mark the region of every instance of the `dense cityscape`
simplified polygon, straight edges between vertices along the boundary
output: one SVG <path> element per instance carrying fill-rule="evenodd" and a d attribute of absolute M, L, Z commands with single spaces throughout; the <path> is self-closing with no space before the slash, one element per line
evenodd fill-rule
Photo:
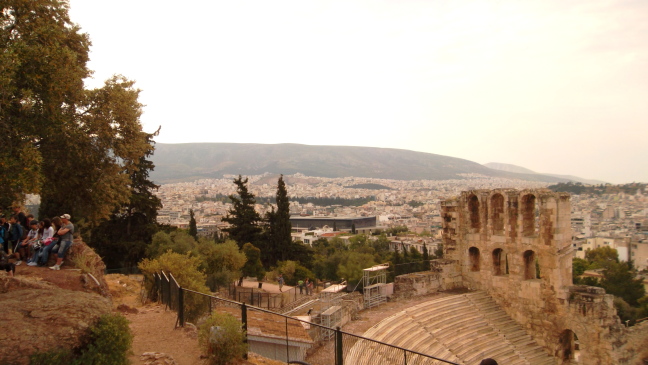
<path fill-rule="evenodd" d="M 350 177 L 344 178 L 323 178 L 297 174 L 284 177 L 290 198 L 335 198 L 341 203 L 323 206 L 308 202 L 291 201 L 290 213 L 294 216 L 331 217 L 376 217 L 377 225 L 374 230 L 405 225 L 412 234 L 396 237 L 394 240 L 419 249 L 424 242 L 434 249 L 441 240 L 439 230 L 441 226 L 439 202 L 467 190 L 507 188 L 527 189 L 548 187 L 548 183 L 492 178 L 473 174 L 466 176 L 464 180 L 425 180 L 409 181 Z M 574 255 L 583 259 L 586 250 L 606 246 L 617 249 L 620 260 L 627 261 L 630 257 L 639 270 L 648 270 L 648 193 L 640 183 L 633 193 L 619 192 L 615 194 L 571 194 Z M 158 223 L 187 228 L 189 223 L 189 211 L 194 210 L 199 233 L 209 237 L 228 225 L 220 221 L 232 207 L 227 195 L 235 194 L 234 176 L 227 176 L 222 179 L 206 179 L 189 182 L 162 185 L 156 193 L 164 206 L 159 212 Z M 257 198 L 256 210 L 262 215 L 271 209 L 271 199 L 276 189 L 276 175 L 267 174 L 248 177 L 250 190 Z M 356 206 L 344 203 L 367 197 L 367 203 Z M 304 241 L 304 232 L 293 232 L 293 239 Z M 329 232 L 323 227 L 317 227 L 316 235 Z"/>

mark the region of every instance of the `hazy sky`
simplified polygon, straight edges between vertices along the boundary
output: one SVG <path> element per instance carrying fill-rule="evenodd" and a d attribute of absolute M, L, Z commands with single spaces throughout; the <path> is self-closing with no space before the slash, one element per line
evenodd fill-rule
<path fill-rule="evenodd" d="M 516 164 L 536 171 L 575 175 L 617 183 L 648 180 L 648 1 L 518 1 L 375 1 L 267 1 L 71 0 L 71 16 L 93 40 L 89 67 L 96 72 L 88 86 L 98 86 L 114 73 L 136 80 L 146 109 L 142 119 L 147 132 L 163 126 L 157 142 L 171 143 L 192 142 L 286 143 L 366 146 L 399 148 L 465 158 L 479 163 L 496 162 Z"/>

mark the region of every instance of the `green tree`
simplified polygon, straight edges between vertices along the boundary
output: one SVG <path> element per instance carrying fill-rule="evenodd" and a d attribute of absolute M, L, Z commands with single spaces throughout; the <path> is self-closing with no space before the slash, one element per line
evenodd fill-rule
<path fill-rule="evenodd" d="M 257 244 L 262 230 L 260 226 L 261 218 L 259 214 L 255 209 L 255 198 L 254 194 L 250 193 L 247 186 L 248 178 L 242 179 L 240 174 L 237 179 L 234 179 L 234 183 L 237 187 L 237 195 L 230 195 L 229 197 L 232 203 L 232 207 L 228 212 L 227 216 L 221 219 L 231 225 L 223 231 L 229 232 L 229 237 L 235 241 L 241 247 L 246 243 Z"/>
<path fill-rule="evenodd" d="M 304 255 L 306 249 L 292 241 L 289 206 L 290 204 L 283 176 L 282 174 L 278 180 L 277 186 L 276 199 L 277 209 L 275 210 L 273 206 L 270 211 L 266 213 L 265 217 L 267 225 L 264 234 L 264 243 L 259 245 L 262 251 L 262 261 L 265 267 L 270 267 L 274 265 L 279 261 L 307 259 L 308 255 Z"/>
<path fill-rule="evenodd" d="M 429 252 L 427 248 L 426 243 L 424 243 L 423 248 L 422 259 L 423 261 L 422 270 L 427 271 L 431 269 L 430 263 L 430 259 Z"/>
<path fill-rule="evenodd" d="M 589 269 L 593 269 L 604 268 L 608 267 L 610 264 L 619 262 L 617 250 L 612 248 L 608 246 L 604 246 L 595 249 L 586 251 L 585 259 L 590 262 Z"/>
<path fill-rule="evenodd" d="M 193 237 L 196 240 L 198 240 L 197 231 L 197 226 L 193 209 L 190 209 L 189 214 L 190 212 L 189 231 L 189 235 Z"/>
<path fill-rule="evenodd" d="M 206 282 L 211 291 L 217 291 L 220 287 L 224 287 L 232 283 L 241 276 L 241 271 L 246 261 L 246 255 L 240 251 L 235 241 L 228 240 L 223 243 L 216 244 L 205 238 L 200 238 L 196 248 L 196 250 L 201 259 L 201 268 L 207 277 Z"/>
<path fill-rule="evenodd" d="M 188 253 L 194 249 L 196 242 L 186 231 L 177 231 L 169 233 L 161 231 L 154 234 L 152 238 L 152 242 L 146 249 L 146 255 L 150 258 L 156 258 L 169 251 L 181 254 L 185 254 Z"/>
<path fill-rule="evenodd" d="M 297 285 L 298 280 L 303 280 L 307 278 L 313 279 L 314 277 L 313 273 L 307 268 L 295 261 L 289 260 L 278 262 L 277 271 L 282 274 L 287 285 Z"/>
<path fill-rule="evenodd" d="M 15 200 L 22 201 L 26 193 L 38 193 L 44 180 L 41 168 L 44 162 L 39 146 L 41 139 L 70 121 L 70 116 L 76 113 L 71 109 L 83 99 L 83 79 L 91 74 L 86 67 L 90 43 L 88 36 L 79 32 L 79 27 L 74 25 L 69 18 L 67 2 L 53 0 L 15 1 L 2 1 L 0 16 L 0 85 L 0 128 L 3 132 L 3 146 L 0 150 L 0 184 L 3 188 L 2 203 L 4 208 Z"/>
<path fill-rule="evenodd" d="M 92 230 L 90 235 L 84 237 L 102 258 L 108 268 L 134 267 L 145 256 L 146 248 L 152 243 L 152 237 L 159 229 L 156 221 L 158 209 L 162 207 L 160 199 L 152 192 L 160 187 L 149 180 L 149 173 L 156 167 L 149 159 L 154 150 L 152 138 L 157 135 L 158 131 L 148 136 L 150 147 L 145 155 L 140 158 L 137 169 L 131 172 L 130 198 L 128 202 L 113 212 L 108 220 L 104 221 Z"/>
<path fill-rule="evenodd" d="M 274 244 L 281 254 L 280 260 L 284 261 L 288 259 L 290 254 L 289 250 L 292 243 L 291 231 L 290 214 L 289 209 L 290 203 L 285 184 L 283 179 L 283 175 L 281 175 L 278 180 L 277 186 L 276 199 L 277 209 L 274 221 L 275 228 L 274 229 L 274 237 L 275 241 Z"/>
<path fill-rule="evenodd" d="M 246 261 L 242 269 L 242 275 L 239 282 L 239 286 L 242 286 L 243 276 L 254 277 L 260 282 L 264 278 L 265 274 L 265 270 L 261 262 L 261 253 L 260 249 L 249 243 L 245 243 L 242 250 L 246 257 Z"/>
<path fill-rule="evenodd" d="M 636 307 L 640 304 L 638 301 L 646 295 L 646 293 L 642 278 L 635 278 L 635 273 L 630 270 L 630 265 L 626 262 L 615 262 L 608 265 L 606 269 L 603 272 L 603 277 L 599 285 L 604 288 L 608 294 L 612 294 L 621 298 L 631 306 Z"/>
<path fill-rule="evenodd" d="M 139 119 L 142 112 L 142 106 L 138 101 L 140 90 L 134 88 L 134 82 L 120 76 L 115 76 L 107 81 L 102 89 L 86 90 L 84 97 L 76 106 L 75 111 L 78 115 L 70 116 L 71 120 L 49 134 L 39 138 L 38 148 L 43 158 L 41 169 L 44 181 L 48 188 L 41 191 L 40 215 L 45 216 L 59 215 L 62 211 L 71 213 L 79 227 L 88 226 L 92 228 L 108 217 L 119 207 L 129 202 L 132 184 L 131 177 L 138 168 L 140 160 L 151 148 L 149 134 L 142 131 Z M 61 176 L 65 176 L 65 184 L 60 184 Z"/>
<path fill-rule="evenodd" d="M 185 254 L 181 254 L 169 251 L 154 259 L 145 259 L 137 265 L 147 279 L 145 282 L 153 283 L 153 275 L 162 271 L 173 276 L 181 287 L 202 293 L 210 293 L 206 285 L 205 286 L 206 275 L 198 269 L 201 264 L 201 260 L 198 256 L 193 256 L 189 253 Z M 195 295 L 186 295 L 184 300 L 186 317 L 190 322 L 198 319 L 206 310 L 203 297 Z M 150 286 L 145 289 L 150 290 Z"/>
<path fill-rule="evenodd" d="M 337 269 L 337 274 L 340 279 L 346 279 L 350 286 L 355 284 L 363 278 L 363 269 L 368 268 L 376 264 L 373 260 L 373 256 L 369 254 L 365 254 L 357 252 L 350 252 L 344 256 Z"/>
<path fill-rule="evenodd" d="M 580 284 L 581 280 L 580 276 L 589 268 L 589 263 L 587 260 L 579 258 L 573 258 L 572 263 L 572 273 L 573 283 L 576 284 Z"/>

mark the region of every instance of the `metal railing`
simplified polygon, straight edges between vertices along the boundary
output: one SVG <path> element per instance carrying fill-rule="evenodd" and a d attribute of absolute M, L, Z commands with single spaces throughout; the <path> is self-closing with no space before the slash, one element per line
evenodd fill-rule
<path fill-rule="evenodd" d="M 242 287 L 232 285 L 229 289 L 229 298 L 235 301 L 271 310 L 279 309 L 289 305 L 303 298 L 307 297 L 305 289 L 300 293 L 299 287 L 295 287 L 280 293 L 269 293 L 259 289 Z"/>
<path fill-rule="evenodd" d="M 373 364 L 458 364 L 453 362 L 390 344 L 342 331 L 340 327 L 332 328 L 293 317 L 276 313 L 260 307 L 183 288 L 177 282 L 172 274 L 161 272 L 148 279 L 144 287 L 151 286 L 150 290 L 145 290 L 151 298 L 165 304 L 166 308 L 177 312 L 176 326 L 183 327 L 186 322 L 192 322 L 215 311 L 229 313 L 241 320 L 246 342 L 250 345 L 250 350 L 272 359 L 288 362 L 300 362 L 314 365 Z M 272 345 L 272 351 L 262 351 Z"/>

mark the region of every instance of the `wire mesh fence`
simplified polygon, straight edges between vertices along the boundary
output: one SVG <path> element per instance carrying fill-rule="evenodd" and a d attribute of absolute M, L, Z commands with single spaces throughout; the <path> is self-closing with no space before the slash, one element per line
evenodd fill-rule
<path fill-rule="evenodd" d="M 229 291 L 229 298 L 233 300 L 266 309 L 273 310 L 279 309 L 309 296 L 306 292 L 304 288 L 294 287 L 280 293 L 269 293 L 259 289 L 234 286 L 230 286 Z"/>
<path fill-rule="evenodd" d="M 456 364 L 456 363 L 386 343 L 342 331 L 339 327 L 333 328 L 312 322 L 309 316 L 293 317 L 281 314 L 256 306 L 182 288 L 170 273 L 162 272 L 153 276 L 145 286 L 149 285 L 153 288 L 147 291 L 152 299 L 156 299 L 178 314 L 177 326 L 184 326 L 187 321 L 195 323 L 200 319 L 214 312 L 228 313 L 240 320 L 250 351 L 268 358 L 289 363 L 293 362 L 312 365 L 375 364 Z"/>

